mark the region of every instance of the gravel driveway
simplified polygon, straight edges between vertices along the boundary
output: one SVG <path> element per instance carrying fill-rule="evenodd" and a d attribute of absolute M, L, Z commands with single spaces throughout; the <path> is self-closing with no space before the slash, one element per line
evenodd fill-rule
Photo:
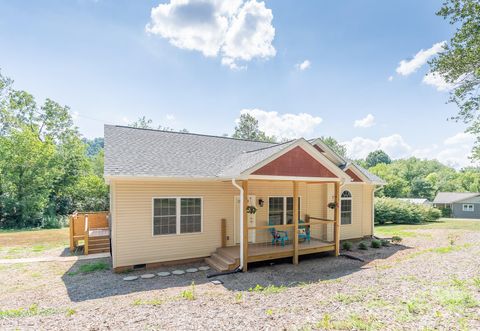
<path fill-rule="evenodd" d="M 205 272 L 127 282 L 122 280 L 125 274 L 115 274 L 108 270 L 81 272 L 80 267 L 93 261 L 37 263 L 0 266 L 0 329 L 79 329 L 96 330 L 145 329 L 149 330 L 168 329 L 202 330 L 225 329 L 332 329 L 381 330 L 442 329 L 447 330 L 480 329 L 480 232 L 442 229 L 416 230 L 419 235 L 404 239 L 400 245 L 362 251 L 354 250 L 351 254 L 363 257 L 366 262 L 331 256 L 303 259 L 297 267 L 287 262 L 252 267 L 248 272 L 219 277 L 223 281 L 223 285 L 214 285 L 205 276 Z M 127 275 L 140 275 L 146 272 L 135 271 Z M 155 271 L 174 270 L 170 268 Z"/>

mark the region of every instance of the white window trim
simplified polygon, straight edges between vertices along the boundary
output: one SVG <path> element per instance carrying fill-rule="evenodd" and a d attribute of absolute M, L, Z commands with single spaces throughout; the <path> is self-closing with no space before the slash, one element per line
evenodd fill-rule
<path fill-rule="evenodd" d="M 292 196 L 268 196 L 267 207 L 267 213 L 268 221 L 267 221 L 269 224 L 270 218 L 269 220 L 270 214 L 270 210 L 269 199 L 272 198 L 283 198 L 283 211 L 284 221 L 283 225 L 288 225 L 287 222 L 287 198 L 291 197 L 292 198 L 294 197 Z M 302 196 L 299 195 L 298 197 L 300 201 L 299 207 L 299 211 L 301 212 L 303 210 L 301 207 L 302 200 Z M 300 214 L 299 212 L 298 218 L 299 216 L 299 219 L 302 219 Z"/>
<path fill-rule="evenodd" d="M 462 211 L 467 212 L 474 212 L 474 204 L 463 204 L 462 207 Z M 471 210 L 470 208 L 466 208 L 466 207 L 470 207 L 471 205 Z"/>
<path fill-rule="evenodd" d="M 342 191 L 340 195 L 340 225 L 343 226 L 352 226 L 353 224 L 353 195 L 351 191 L 351 190 L 346 189 Z M 348 224 L 342 224 L 341 221 L 341 205 L 343 200 L 349 200 L 352 202 L 351 205 L 351 209 L 350 213 L 351 217 L 351 222 Z M 341 195 L 346 191 L 348 191 L 349 192 L 351 196 L 347 198 L 342 198 Z"/>
<path fill-rule="evenodd" d="M 152 237 L 165 237 L 180 236 L 184 236 L 199 235 L 203 233 L 204 228 L 203 223 L 204 219 L 203 214 L 204 213 L 203 198 L 202 196 L 160 196 L 158 197 L 152 197 L 151 205 L 152 207 L 151 213 L 152 219 Z M 154 199 L 176 199 L 176 234 L 154 234 Z M 194 199 L 200 199 L 201 205 L 201 211 L 200 215 L 201 219 L 201 232 L 180 233 L 180 226 L 181 214 L 180 216 L 181 208 L 181 199 L 185 199 L 191 198 Z"/>

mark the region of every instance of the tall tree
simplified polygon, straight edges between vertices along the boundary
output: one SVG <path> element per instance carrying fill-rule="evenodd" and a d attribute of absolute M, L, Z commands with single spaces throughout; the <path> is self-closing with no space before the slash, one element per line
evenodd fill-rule
<path fill-rule="evenodd" d="M 323 137 L 319 138 L 330 148 L 335 152 L 341 156 L 344 157 L 346 157 L 347 151 L 346 146 L 340 143 L 334 138 L 330 136 L 326 137 L 321 136 Z"/>
<path fill-rule="evenodd" d="M 366 160 L 366 164 L 367 168 L 373 167 L 378 164 L 381 163 L 390 164 L 391 160 L 387 153 L 386 153 L 382 150 L 375 150 L 377 151 L 370 152 L 367 157 Z"/>
<path fill-rule="evenodd" d="M 254 141 L 275 142 L 276 138 L 273 136 L 268 136 L 262 131 L 259 128 L 258 120 L 250 114 L 242 114 L 235 129 L 235 131 L 232 137 L 240 139 L 250 140 Z"/>
<path fill-rule="evenodd" d="M 460 120 L 470 125 L 466 130 L 477 136 L 476 143 L 473 152 L 473 158 L 480 159 L 480 95 L 478 92 L 480 88 L 480 0 L 444 0 L 443 5 L 437 14 L 447 20 L 457 28 L 453 36 L 445 46 L 445 50 L 430 62 L 432 74 L 437 75 L 445 80 L 452 88 L 449 101 L 455 103 L 460 109 L 457 115 L 452 118 L 458 121 Z"/>

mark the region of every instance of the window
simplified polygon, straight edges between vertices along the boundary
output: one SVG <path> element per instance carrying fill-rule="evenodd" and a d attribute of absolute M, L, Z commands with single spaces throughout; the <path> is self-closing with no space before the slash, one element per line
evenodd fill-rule
<path fill-rule="evenodd" d="M 343 191 L 343 192 L 341 196 L 341 224 L 344 225 L 352 224 L 352 196 L 350 192 L 348 191 Z"/>
<path fill-rule="evenodd" d="M 269 197 L 269 225 L 276 225 L 293 224 L 293 197 Z M 299 196 L 298 201 L 298 210 L 299 220 L 301 215 L 300 210 L 300 204 L 301 200 Z"/>
<path fill-rule="evenodd" d="M 463 211 L 472 212 L 474 211 L 474 205 L 472 204 L 463 204 L 462 209 L 463 207 Z"/>
<path fill-rule="evenodd" d="M 202 202 L 201 198 L 155 198 L 153 201 L 153 234 L 158 235 L 179 234 L 201 232 L 202 228 Z"/>

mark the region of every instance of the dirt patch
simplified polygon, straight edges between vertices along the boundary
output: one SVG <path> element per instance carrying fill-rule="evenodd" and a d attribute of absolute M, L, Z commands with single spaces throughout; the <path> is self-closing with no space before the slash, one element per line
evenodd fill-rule
<path fill-rule="evenodd" d="M 480 232 L 442 229 L 426 229 L 428 236 L 421 235 L 405 238 L 401 244 L 363 251 L 355 249 L 351 253 L 362 257 L 366 262 L 328 256 L 305 258 L 296 267 L 288 261 L 277 261 L 271 265 L 253 265 L 249 272 L 217 277 L 223 281 L 223 285 L 213 285 L 203 272 L 126 282 L 121 279 L 127 274 L 115 274 L 106 269 L 110 260 L 104 259 L 102 267 L 81 267 L 93 261 L 0 266 L 0 329 L 69 329 L 73 324 L 85 329 L 290 329 L 384 330 L 415 329 L 480 329 Z M 141 275 L 145 271 L 134 271 L 127 275 Z M 153 271 L 173 271 L 167 267 Z"/>
<path fill-rule="evenodd" d="M 59 229 L 37 230 L 11 232 L 11 231 L 0 232 L 0 259 L 10 259 L 41 256 L 66 256 L 70 255 L 68 248 L 69 244 L 69 229 L 67 228 Z"/>

